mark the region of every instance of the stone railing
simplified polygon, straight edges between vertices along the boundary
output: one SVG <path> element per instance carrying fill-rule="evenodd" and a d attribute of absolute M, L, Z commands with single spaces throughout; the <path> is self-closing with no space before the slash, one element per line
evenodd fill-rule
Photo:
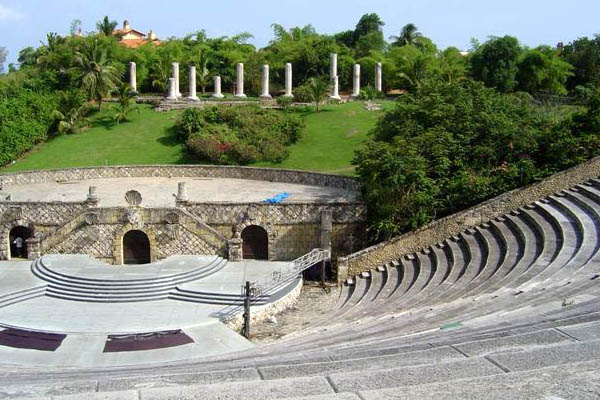
<path fill-rule="evenodd" d="M 360 182 L 350 177 L 306 171 L 234 166 L 188 165 L 142 165 L 140 166 L 122 166 L 88 167 L 50 170 L 39 170 L 0 174 L 0 186 L 50 182 L 112 178 L 139 177 L 194 177 L 227 178 L 266 181 L 340 188 L 355 191 L 360 189 Z"/>
<path fill-rule="evenodd" d="M 473 227 L 560 191 L 566 189 L 590 179 L 600 177 L 600 156 L 585 163 L 551 176 L 537 183 L 508 192 L 461 212 L 440 219 L 416 231 L 407 233 L 385 242 L 369 247 L 345 257 L 339 257 L 337 261 L 338 282 L 342 282 L 349 277 L 400 258 L 404 255 L 415 252 L 440 242 L 469 228 Z"/>
<path fill-rule="evenodd" d="M 366 220 L 367 211 L 364 203 L 352 201 L 345 202 L 320 200 L 316 200 L 312 202 L 297 202 L 286 200 L 285 202 L 272 204 L 266 203 L 209 202 L 186 202 L 182 207 L 208 224 L 232 223 L 241 215 L 246 215 L 253 220 L 268 222 L 275 224 L 282 223 L 286 224 L 301 223 L 321 223 L 321 212 L 325 206 L 332 211 L 334 223 L 347 223 L 362 222 Z"/>

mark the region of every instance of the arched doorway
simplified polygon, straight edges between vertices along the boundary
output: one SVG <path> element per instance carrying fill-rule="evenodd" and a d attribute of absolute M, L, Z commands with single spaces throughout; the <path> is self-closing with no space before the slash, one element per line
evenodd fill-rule
<path fill-rule="evenodd" d="M 151 262 L 150 249 L 150 242 L 148 236 L 143 231 L 137 230 L 130 230 L 123 237 L 123 264 L 145 264 Z"/>
<path fill-rule="evenodd" d="M 28 252 L 26 240 L 32 237 L 33 233 L 31 229 L 23 226 L 18 226 L 11 229 L 9 235 L 10 255 L 11 259 L 17 258 L 21 258 L 28 259 Z"/>
<path fill-rule="evenodd" d="M 250 225 L 241 232 L 241 238 L 243 241 L 243 259 L 253 259 L 268 260 L 268 235 L 265 229 L 256 225 Z"/>

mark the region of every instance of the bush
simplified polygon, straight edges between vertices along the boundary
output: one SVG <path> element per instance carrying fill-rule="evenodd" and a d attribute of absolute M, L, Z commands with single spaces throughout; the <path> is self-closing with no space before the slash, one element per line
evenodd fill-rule
<path fill-rule="evenodd" d="M 304 125 L 302 120 L 295 115 L 274 110 L 265 110 L 257 106 L 223 107 L 216 106 L 203 109 L 188 109 L 183 112 L 176 125 L 181 139 L 185 141 L 187 150 L 200 160 L 218 164 L 237 164 L 244 165 L 259 161 L 280 162 L 289 156 L 289 152 L 286 146 L 293 144 L 300 138 Z"/>
<path fill-rule="evenodd" d="M 367 86 L 360 91 L 358 98 L 360 100 L 369 100 L 371 101 L 380 98 L 384 98 L 383 93 L 382 93 L 378 91 L 374 88 L 370 86 Z"/>
<path fill-rule="evenodd" d="M 283 96 L 278 96 L 276 99 L 277 105 L 284 109 L 286 109 L 290 108 L 295 98 Z"/>
<path fill-rule="evenodd" d="M 384 239 L 421 226 L 435 219 L 458 211 L 515 188 L 528 184 L 600 154 L 600 141 L 597 133 L 600 129 L 600 95 L 589 101 L 587 110 L 558 121 L 549 117 L 532 105 L 526 96 L 500 94 L 479 82 L 466 81 L 451 84 L 429 83 L 414 94 L 408 94 L 400 98 L 395 109 L 384 114 L 363 147 L 357 151 L 353 162 L 364 186 L 364 195 L 369 207 L 371 231 L 375 240 Z"/>
<path fill-rule="evenodd" d="M 294 97 L 295 101 L 302 103 L 312 103 L 313 99 L 312 98 L 312 94 L 310 86 L 307 82 L 306 82 L 294 89 Z"/>
<path fill-rule="evenodd" d="M 2 98 L 0 93 L 0 165 L 5 165 L 16 159 L 37 144 L 47 139 L 49 130 L 54 122 L 52 114 L 57 102 L 55 95 L 34 93 L 28 90 L 24 89 L 15 92 L 9 97 Z"/>

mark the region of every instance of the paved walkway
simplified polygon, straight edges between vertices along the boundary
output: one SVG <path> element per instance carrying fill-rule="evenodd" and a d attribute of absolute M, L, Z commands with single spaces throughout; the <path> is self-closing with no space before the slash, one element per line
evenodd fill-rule
<path fill-rule="evenodd" d="M 345 202 L 357 199 L 358 193 L 344 189 L 284 183 L 235 179 L 213 178 L 183 178 L 143 177 L 141 178 L 116 178 L 61 182 L 50 182 L 22 185 L 4 186 L 0 192 L 0 198 L 5 198 L 10 194 L 13 201 L 82 201 L 86 199 L 89 186 L 96 186 L 98 195 L 102 206 L 127 206 L 124 196 L 127 191 L 133 189 L 139 191 L 143 197 L 142 205 L 155 207 L 174 206 L 174 196 L 177 192 L 177 182 L 186 182 L 187 191 L 190 201 L 203 202 L 259 202 L 283 192 L 291 194 L 284 202 L 313 202 L 317 201 L 334 202 Z"/>

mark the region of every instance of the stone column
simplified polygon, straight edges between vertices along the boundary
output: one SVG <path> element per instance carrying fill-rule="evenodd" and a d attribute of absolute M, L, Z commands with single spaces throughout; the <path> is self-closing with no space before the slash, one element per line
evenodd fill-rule
<path fill-rule="evenodd" d="M 334 77 L 338 76 L 337 73 L 337 54 L 333 53 L 331 53 L 330 56 L 330 76 L 332 83 L 334 78 Z"/>
<path fill-rule="evenodd" d="M 238 97 L 243 98 L 247 96 L 244 93 L 244 64 L 242 63 L 238 63 L 236 67 L 236 71 L 237 85 L 236 90 L 235 97 Z"/>
<path fill-rule="evenodd" d="M 320 247 L 321 249 L 331 251 L 331 234 L 333 226 L 333 213 L 331 209 L 329 210 L 325 210 L 321 211 L 321 224 Z"/>
<path fill-rule="evenodd" d="M 331 92 L 330 99 L 339 100 L 341 100 L 341 98 L 339 94 L 339 80 L 338 76 L 334 76 L 332 80 L 332 90 Z"/>
<path fill-rule="evenodd" d="M 41 242 L 40 238 L 34 237 L 25 240 L 27 251 L 28 260 L 35 260 L 35 259 L 40 257 L 41 255 Z"/>
<path fill-rule="evenodd" d="M 136 72 L 136 63 L 134 62 L 130 62 L 129 67 L 130 81 L 130 85 L 132 92 L 137 93 L 137 89 Z"/>
<path fill-rule="evenodd" d="M 376 91 L 381 92 L 382 90 L 382 63 L 378 61 L 375 65 L 375 87 Z"/>
<path fill-rule="evenodd" d="M 173 62 L 172 65 L 172 73 L 174 81 L 175 87 L 175 92 L 174 92 L 176 97 L 180 97 L 182 96 L 179 89 L 179 63 L 177 62 Z"/>
<path fill-rule="evenodd" d="M 233 262 L 239 262 L 243 260 L 242 239 L 238 238 L 233 238 L 228 240 L 228 261 Z"/>
<path fill-rule="evenodd" d="M 186 187 L 186 183 L 184 182 L 178 182 L 178 192 L 176 198 L 176 205 L 187 202 L 188 201 L 188 197 Z"/>
<path fill-rule="evenodd" d="M 286 63 L 285 68 L 285 92 L 284 97 L 293 97 L 292 90 L 292 64 L 290 63 Z"/>
<path fill-rule="evenodd" d="M 177 100 L 176 92 L 175 79 L 173 78 L 169 78 L 169 83 L 168 94 L 166 98 L 168 100 Z"/>
<path fill-rule="evenodd" d="M 221 77 L 219 76 L 214 76 L 213 81 L 214 79 L 214 92 L 212 96 L 212 97 L 219 98 L 223 98 L 224 96 L 221 92 Z"/>
<path fill-rule="evenodd" d="M 342 285 L 341 284 L 348 279 L 349 271 L 348 258 L 344 257 L 338 257 L 337 260 L 337 264 L 336 268 L 337 272 L 337 279 L 338 285 Z"/>
<path fill-rule="evenodd" d="M 320 248 L 329 252 L 330 257 L 331 256 L 332 236 L 331 234 L 333 226 L 333 211 L 330 209 L 321 211 L 321 223 Z M 327 279 L 326 268 L 327 264 L 324 260 L 321 263 L 321 279 L 324 284 Z"/>
<path fill-rule="evenodd" d="M 360 92 L 360 66 L 359 64 L 355 64 L 353 70 L 353 91 L 351 97 L 355 98 L 359 96 Z"/>
<path fill-rule="evenodd" d="M 260 97 L 260 98 L 265 99 L 272 99 L 272 97 L 269 92 L 269 66 L 268 64 L 264 64 L 262 68 L 262 91 Z"/>
<path fill-rule="evenodd" d="M 98 197 L 97 193 L 97 187 L 95 186 L 89 186 L 88 193 L 86 200 L 87 204 L 91 207 L 97 207 L 100 201 L 99 195 Z"/>
<path fill-rule="evenodd" d="M 196 93 L 196 67 L 194 66 L 190 66 L 189 69 L 189 92 L 188 99 L 195 101 L 199 100 Z"/>

